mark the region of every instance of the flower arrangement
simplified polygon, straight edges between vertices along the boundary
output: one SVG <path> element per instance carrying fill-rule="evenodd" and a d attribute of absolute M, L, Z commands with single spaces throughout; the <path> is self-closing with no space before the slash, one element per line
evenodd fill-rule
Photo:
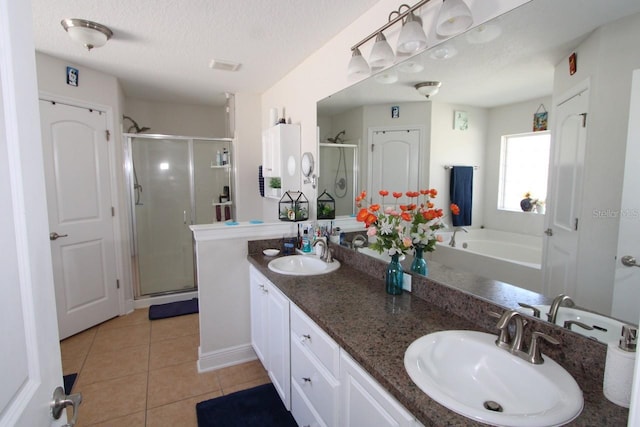
<path fill-rule="evenodd" d="M 364 190 L 356 199 L 356 206 L 361 208 L 357 215 L 357 220 L 365 223 L 368 236 L 376 236 L 376 241 L 369 246 L 380 253 L 385 252 L 392 256 L 398 254 L 404 254 L 412 248 L 417 248 L 427 251 L 434 251 L 436 243 L 443 238 L 435 233 L 444 226 L 442 220 L 444 213 L 442 209 L 436 209 L 432 201 L 439 193 L 434 189 L 425 190 L 391 193 L 395 200 L 394 205 L 383 208 L 378 204 L 373 204 L 367 207 L 362 207 L 367 195 Z M 384 199 L 390 194 L 385 189 L 378 192 L 382 198 L 382 206 L 385 206 Z M 459 207 L 452 203 L 449 208 L 454 215 L 459 214 Z M 400 199 L 404 196 L 408 197 L 409 204 L 400 204 Z"/>

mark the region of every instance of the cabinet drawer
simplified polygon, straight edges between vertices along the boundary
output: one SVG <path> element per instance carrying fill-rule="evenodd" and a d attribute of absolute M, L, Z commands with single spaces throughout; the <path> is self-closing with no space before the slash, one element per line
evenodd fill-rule
<path fill-rule="evenodd" d="M 338 390 L 339 383 L 303 346 L 300 342 L 293 341 L 291 347 L 291 382 L 297 386 L 307 399 L 318 414 L 323 422 L 328 426 L 337 426 L 337 421 L 339 389 Z"/>
<path fill-rule="evenodd" d="M 327 427 L 322 421 L 295 382 L 292 385 L 292 414 L 299 427 Z"/>
<path fill-rule="evenodd" d="M 323 331 L 305 314 L 296 306 L 291 303 L 291 340 L 299 343 L 317 358 L 328 371 L 336 378 L 339 376 L 339 347 L 336 342 Z"/>

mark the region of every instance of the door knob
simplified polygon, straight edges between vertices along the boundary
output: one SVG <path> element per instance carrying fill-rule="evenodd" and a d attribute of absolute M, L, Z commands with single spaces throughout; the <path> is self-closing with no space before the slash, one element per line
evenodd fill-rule
<path fill-rule="evenodd" d="M 66 237 L 69 235 L 67 234 L 58 234 L 57 232 L 53 232 L 51 233 L 50 233 L 49 237 L 51 241 L 55 240 L 61 237 Z"/>
<path fill-rule="evenodd" d="M 631 267 L 640 267 L 640 263 L 639 265 L 636 260 L 633 256 L 627 255 L 626 255 L 621 258 L 621 261 L 624 266 Z"/>
<path fill-rule="evenodd" d="M 59 419 L 64 409 L 70 405 L 73 409 L 73 415 L 71 421 L 62 427 L 73 427 L 77 422 L 79 405 L 82 401 L 82 394 L 80 393 L 66 395 L 62 387 L 58 386 L 53 393 L 53 399 L 50 405 L 51 409 L 51 413 L 54 419 Z"/>

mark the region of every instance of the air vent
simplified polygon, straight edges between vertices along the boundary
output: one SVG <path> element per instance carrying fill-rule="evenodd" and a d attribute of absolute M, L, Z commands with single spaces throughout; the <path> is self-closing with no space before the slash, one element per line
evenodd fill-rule
<path fill-rule="evenodd" d="M 211 69 L 215 69 L 225 71 L 236 71 L 240 68 L 241 64 L 235 62 L 219 59 L 211 59 L 209 66 Z"/>

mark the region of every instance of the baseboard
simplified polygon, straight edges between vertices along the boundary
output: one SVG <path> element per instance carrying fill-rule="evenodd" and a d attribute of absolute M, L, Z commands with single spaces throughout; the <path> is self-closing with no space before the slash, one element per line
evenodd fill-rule
<path fill-rule="evenodd" d="M 191 292 L 184 292 L 173 294 L 148 297 L 143 298 L 134 300 L 134 305 L 135 309 L 146 308 L 152 305 L 157 304 L 162 304 L 174 302 L 178 301 L 189 300 L 198 297 L 198 291 L 193 291 Z"/>
<path fill-rule="evenodd" d="M 251 345 L 249 343 L 244 345 L 217 350 L 216 351 L 203 354 L 199 349 L 198 372 L 203 372 L 210 371 L 247 362 L 258 359 Z"/>

